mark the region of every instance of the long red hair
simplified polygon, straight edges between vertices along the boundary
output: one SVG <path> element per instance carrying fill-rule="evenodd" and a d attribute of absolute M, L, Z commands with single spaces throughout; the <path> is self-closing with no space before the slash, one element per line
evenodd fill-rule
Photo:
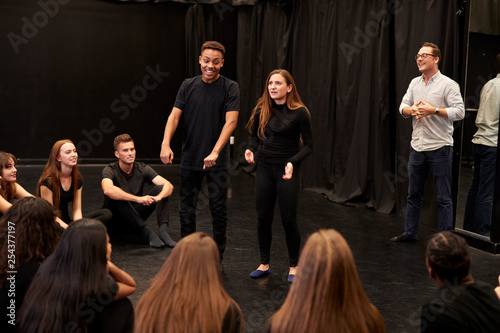
<path fill-rule="evenodd" d="M 16 187 L 15 182 L 8 182 L 2 177 L 0 184 L 0 194 L 5 200 L 9 201 L 15 197 L 16 191 Z M 15 156 L 9 153 L 4 152 L 0 151 L 0 177 L 3 173 L 3 168 L 10 168 L 12 163 L 15 165 L 17 164 L 17 160 Z"/>
<path fill-rule="evenodd" d="M 40 178 L 38 182 L 37 190 L 36 195 L 40 197 L 40 189 L 42 182 L 46 179 L 48 179 L 53 188 L 52 193 L 54 207 L 59 208 L 61 187 L 60 177 L 61 171 L 61 163 L 56 159 L 59 157 L 61 148 L 64 144 L 69 143 L 73 144 L 72 140 L 66 139 L 57 141 L 53 146 L 49 158 Z M 74 165 L 72 172 L 72 182 L 74 189 L 74 196 L 75 198 L 78 190 L 78 181 L 82 178 L 81 174 L 78 169 L 77 165 Z"/>
<path fill-rule="evenodd" d="M 251 132 L 253 125 L 256 120 L 256 113 L 259 112 L 259 118 L 258 137 L 265 140 L 264 130 L 272 115 L 272 100 L 268 88 L 269 82 L 272 75 L 277 74 L 282 75 L 286 82 L 286 85 L 292 85 L 292 90 L 287 95 L 286 101 L 287 107 L 291 110 L 295 110 L 301 107 L 305 107 L 307 109 L 303 103 L 299 95 L 293 78 L 287 70 L 283 69 L 276 69 L 271 71 L 267 78 L 263 93 L 252 112 L 251 116 L 247 124 L 247 129 Z"/>

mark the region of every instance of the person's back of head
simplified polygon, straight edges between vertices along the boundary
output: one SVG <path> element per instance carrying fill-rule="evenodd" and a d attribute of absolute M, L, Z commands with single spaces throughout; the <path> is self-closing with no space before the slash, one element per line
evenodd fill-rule
<path fill-rule="evenodd" d="M 43 199 L 34 197 L 26 197 L 16 201 L 8 211 L 4 214 L 0 220 L 0 285 L 2 285 L 7 275 L 7 271 L 14 271 L 23 265 L 32 262 L 40 263 L 48 257 L 55 249 L 61 235 L 61 231 L 58 225 L 55 221 L 56 214 L 53 206 Z M 16 249 L 15 247 L 16 264 L 15 269 L 9 268 L 7 265 L 9 239 L 12 240 L 9 235 L 15 236 Z"/>
<path fill-rule="evenodd" d="M 102 292 L 108 291 L 108 285 L 106 269 L 107 261 L 107 238 L 105 226 L 99 221 L 91 219 L 81 219 L 70 224 L 63 234 L 54 252 L 42 265 L 35 276 L 26 296 L 18 317 L 20 332 L 57 332 L 66 331 L 70 325 L 71 330 L 86 330 L 89 317 L 82 315 L 88 313 L 88 301 L 102 295 Z"/>
<path fill-rule="evenodd" d="M 307 241 L 300 257 L 296 275 L 288 295 L 281 309 L 269 319 L 270 332 L 325 332 L 329 331 L 338 332 L 346 331 L 353 332 L 385 332 L 385 326 L 379 312 L 369 301 L 360 283 L 352 253 L 349 246 L 343 237 L 335 230 L 330 229 L 326 230 L 320 230 L 311 235 Z"/>
<path fill-rule="evenodd" d="M 173 249 L 170 255 L 152 282 L 150 287 L 141 298 L 136 309 L 136 331 L 145 333 L 156 332 L 186 332 L 188 327 L 190 332 L 220 332 L 227 312 L 234 310 L 241 319 L 241 330 L 243 326 L 243 320 L 240 308 L 230 297 L 223 288 L 219 253 L 215 241 L 205 233 L 197 232 L 181 239 Z"/>
<path fill-rule="evenodd" d="M 471 257 L 470 256 L 467 243 L 463 237 L 457 235 L 450 231 L 444 231 L 434 235 L 427 243 L 426 256 L 426 262 L 429 269 L 430 276 L 440 285 L 443 283 L 448 283 L 454 285 L 460 284 L 469 276 L 470 272 Z"/>

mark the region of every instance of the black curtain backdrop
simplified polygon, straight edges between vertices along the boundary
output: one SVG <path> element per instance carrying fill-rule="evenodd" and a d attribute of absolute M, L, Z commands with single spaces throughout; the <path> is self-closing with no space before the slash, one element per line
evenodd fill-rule
<path fill-rule="evenodd" d="M 129 131 L 135 138 L 140 158 L 157 159 L 164 126 L 182 79 L 199 74 L 198 55 L 202 42 L 209 39 L 219 40 L 226 46 L 227 52 L 222 74 L 239 82 L 241 90 L 241 111 L 239 125 L 235 132 L 234 159 L 238 161 L 231 172 L 240 172 L 244 165 L 242 157 L 249 136 L 244 127 L 257 98 L 262 94 L 267 73 L 276 68 L 284 68 L 292 72 L 302 99 L 311 111 L 315 142 L 314 154 L 304 162 L 302 173 L 304 187 L 321 193 L 337 203 L 369 207 L 381 212 L 404 211 L 408 183 L 406 166 L 411 132 L 411 121 L 401 117 L 397 109 L 411 79 L 419 74 L 413 58 L 423 41 L 430 41 L 439 45 L 442 51 L 441 72 L 460 82 L 459 30 L 456 1 L 440 0 L 366 0 L 361 4 L 346 0 L 205 1 L 128 3 L 122 4 L 90 0 L 45 0 L 59 4 L 58 13 L 41 23 L 34 35 L 19 43 L 17 53 L 8 33 L 14 33 L 23 38 L 23 23 L 44 18 L 36 13 L 44 10 L 37 1 L 3 0 L 0 4 L 0 60 L 2 64 L 0 71 L 0 148 L 23 158 L 46 159 L 51 146 L 56 139 L 71 138 L 77 145 L 81 156 L 90 159 L 112 158 L 111 141 L 116 134 Z M 174 139 L 174 151 L 180 157 L 180 132 Z M 152 88 L 153 81 L 144 80 L 155 71 L 159 82 Z"/>

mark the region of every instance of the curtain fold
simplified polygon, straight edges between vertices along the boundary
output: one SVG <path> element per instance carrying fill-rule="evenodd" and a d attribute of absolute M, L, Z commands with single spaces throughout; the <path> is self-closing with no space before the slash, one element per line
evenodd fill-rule
<path fill-rule="evenodd" d="M 274 68 L 286 68 L 294 77 L 298 91 L 311 113 L 314 133 L 314 154 L 303 163 L 302 177 L 304 187 L 323 193 L 335 202 L 346 204 L 371 207 L 380 212 L 389 213 L 393 209 L 394 203 L 390 182 L 385 179 L 384 174 L 391 171 L 388 126 L 389 113 L 387 76 L 388 34 L 382 20 L 384 16 L 380 12 L 386 10 L 386 0 L 371 0 L 361 8 L 349 0 L 335 1 L 311 1 L 296 1 L 280 6 L 274 1 L 260 2 L 251 8 L 240 8 L 238 20 L 238 62 L 237 77 L 242 93 L 242 103 L 241 124 L 245 123 L 256 100 L 261 94 L 267 74 Z M 239 148 L 240 154 L 245 148 L 244 143 Z M 247 138 L 248 134 L 241 136 Z"/>

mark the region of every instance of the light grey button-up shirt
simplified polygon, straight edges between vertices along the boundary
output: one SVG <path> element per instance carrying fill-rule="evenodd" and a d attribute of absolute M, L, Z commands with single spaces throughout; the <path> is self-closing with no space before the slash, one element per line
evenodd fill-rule
<path fill-rule="evenodd" d="M 404 107 L 410 107 L 415 103 L 421 100 L 436 107 L 442 108 L 446 109 L 448 119 L 443 118 L 436 115 L 430 115 L 422 118 L 418 121 L 413 117 L 412 122 L 413 128 L 411 144 L 412 148 L 417 151 L 430 151 L 438 149 L 444 146 L 453 146 L 453 122 L 464 118 L 465 112 L 464 104 L 459 85 L 454 81 L 438 71 L 426 84 L 424 80 L 423 75 L 415 78 L 411 82 L 406 93 L 403 98 L 399 109 L 400 113 L 405 117 L 402 112 Z"/>
<path fill-rule="evenodd" d="M 485 84 L 481 91 L 479 108 L 476 120 L 476 126 L 478 127 L 478 131 L 474 135 L 472 142 L 478 144 L 495 147 L 497 146 L 498 136 L 500 108 L 500 74 L 497 74 L 496 78 L 492 79 Z"/>

